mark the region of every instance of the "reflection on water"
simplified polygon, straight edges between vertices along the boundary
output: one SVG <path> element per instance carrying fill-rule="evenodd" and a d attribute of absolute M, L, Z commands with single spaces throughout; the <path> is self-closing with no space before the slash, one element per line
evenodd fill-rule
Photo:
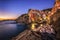
<path fill-rule="evenodd" d="M 7 40 L 11 37 L 15 36 L 19 33 L 23 31 L 23 30 L 27 28 L 26 25 L 24 25 L 18 24 L 20 25 L 16 24 L 0 24 L 0 40 L 4 40 L 2 39 Z"/>

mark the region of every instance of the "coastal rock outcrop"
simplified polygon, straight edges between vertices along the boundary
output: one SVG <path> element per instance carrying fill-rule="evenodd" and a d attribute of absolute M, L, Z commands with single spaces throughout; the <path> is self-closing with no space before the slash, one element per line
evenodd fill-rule
<path fill-rule="evenodd" d="M 28 14 L 23 14 L 17 18 L 16 21 L 18 23 L 28 23 L 29 19 L 28 16 L 29 18 Z"/>

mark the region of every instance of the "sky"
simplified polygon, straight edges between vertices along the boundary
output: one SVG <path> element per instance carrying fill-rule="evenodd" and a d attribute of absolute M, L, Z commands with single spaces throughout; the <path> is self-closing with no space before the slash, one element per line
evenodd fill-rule
<path fill-rule="evenodd" d="M 31 9 L 44 10 L 42 9 L 52 8 L 54 4 L 55 0 L 0 0 L 0 18 L 2 18 L 11 19 L 16 18 L 23 14 L 28 13 L 28 10 Z"/>

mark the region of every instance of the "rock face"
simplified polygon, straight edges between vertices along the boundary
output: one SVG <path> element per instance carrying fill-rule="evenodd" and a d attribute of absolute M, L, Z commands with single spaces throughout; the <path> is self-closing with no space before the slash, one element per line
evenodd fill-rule
<path fill-rule="evenodd" d="M 33 32 L 29 30 L 25 30 L 25 31 L 19 34 L 19 35 L 12 39 L 13 40 L 41 40 L 41 35 L 39 35 L 39 37 L 35 35 L 34 34 Z"/>
<path fill-rule="evenodd" d="M 53 19 L 53 22 L 52 22 L 54 26 L 54 28 L 57 33 L 57 40 L 60 40 L 60 30 L 59 32 L 60 28 L 60 9 L 58 9 L 56 13 L 54 15 L 53 14 L 51 18 Z"/>
<path fill-rule="evenodd" d="M 26 30 L 24 31 L 17 36 L 11 39 L 14 40 L 56 40 L 54 37 L 54 35 L 46 33 L 43 34 L 42 32 L 42 35 L 37 33 L 30 30 Z"/>
<path fill-rule="evenodd" d="M 18 23 L 28 23 L 29 20 L 28 15 L 29 14 L 24 14 L 20 16 L 16 19 L 17 24 Z"/>

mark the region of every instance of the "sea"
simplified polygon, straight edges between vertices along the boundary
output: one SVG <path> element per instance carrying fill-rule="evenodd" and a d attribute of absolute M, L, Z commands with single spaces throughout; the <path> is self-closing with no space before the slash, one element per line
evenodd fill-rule
<path fill-rule="evenodd" d="M 27 29 L 27 25 L 25 24 L 20 23 L 16 23 L 16 21 L 3 21 L 1 22 L 0 23 L 0 40 L 9 40 L 13 37 L 17 36 L 18 34 L 22 32 L 26 29 Z"/>

